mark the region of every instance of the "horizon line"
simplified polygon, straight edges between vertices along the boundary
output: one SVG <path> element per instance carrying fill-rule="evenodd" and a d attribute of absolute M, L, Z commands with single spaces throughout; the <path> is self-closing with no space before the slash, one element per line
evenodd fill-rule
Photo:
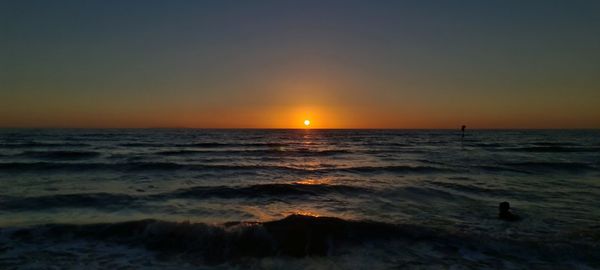
<path fill-rule="evenodd" d="M 65 130 L 70 129 L 76 130 L 93 129 L 103 130 L 116 129 L 129 130 L 172 129 L 170 130 L 179 129 L 202 130 L 460 130 L 461 125 L 454 128 L 435 128 L 431 127 L 417 128 L 376 128 L 378 127 L 370 128 L 261 128 L 239 127 L 226 127 L 222 128 L 206 127 L 0 127 L 0 130 L 15 129 L 27 130 L 40 129 L 61 129 Z M 488 128 L 483 128 L 475 127 L 470 129 L 467 125 L 467 130 L 600 130 L 600 127 L 558 127 L 536 128 L 512 127 Z"/>

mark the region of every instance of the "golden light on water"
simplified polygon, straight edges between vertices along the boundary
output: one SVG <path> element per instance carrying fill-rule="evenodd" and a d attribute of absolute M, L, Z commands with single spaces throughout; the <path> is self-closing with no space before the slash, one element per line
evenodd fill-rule
<path fill-rule="evenodd" d="M 324 179 L 305 179 L 293 182 L 293 184 L 306 185 L 325 185 L 330 184 L 331 180 L 326 178 L 322 178 Z"/>
<path fill-rule="evenodd" d="M 295 210 L 297 211 L 293 211 L 289 214 L 299 215 L 315 217 L 319 217 L 323 215 L 321 215 L 316 212 L 305 210 Z"/>

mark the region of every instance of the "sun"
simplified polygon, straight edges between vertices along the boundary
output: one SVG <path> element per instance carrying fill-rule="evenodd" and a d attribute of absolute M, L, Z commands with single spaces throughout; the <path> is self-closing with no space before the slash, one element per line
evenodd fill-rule
<path fill-rule="evenodd" d="M 310 120 L 306 119 L 305 121 L 304 119 L 304 124 L 306 127 L 310 126 L 311 123 Z"/>

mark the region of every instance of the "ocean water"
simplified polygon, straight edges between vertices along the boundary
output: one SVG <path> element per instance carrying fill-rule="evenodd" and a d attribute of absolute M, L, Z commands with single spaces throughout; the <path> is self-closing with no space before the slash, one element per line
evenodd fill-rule
<path fill-rule="evenodd" d="M 502 131 L 468 130 L 463 140 L 460 131 L 448 130 L 206 130 L 184 129 L 114 130 L 0 129 L 0 269 L 129 269 L 134 268 L 157 269 L 365 269 L 523 269 L 600 269 L 600 130 L 508 130 Z M 522 217 L 519 222 L 497 220 L 498 203 L 509 200 L 513 212 Z"/>

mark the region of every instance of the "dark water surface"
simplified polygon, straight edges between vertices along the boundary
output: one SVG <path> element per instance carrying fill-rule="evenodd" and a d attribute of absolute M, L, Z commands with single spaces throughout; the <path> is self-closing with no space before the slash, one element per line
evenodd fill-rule
<path fill-rule="evenodd" d="M 468 131 L 463 143 L 459 132 L 438 130 L 202 130 L 184 129 L 130 130 L 4 130 L 0 131 L 0 268 L 46 269 L 51 266 L 62 268 L 158 268 L 162 269 L 211 268 L 297 268 L 338 269 L 439 268 L 600 268 L 600 130 L 509 131 Z M 510 223 L 496 220 L 498 202 L 509 201 L 523 221 Z"/>

